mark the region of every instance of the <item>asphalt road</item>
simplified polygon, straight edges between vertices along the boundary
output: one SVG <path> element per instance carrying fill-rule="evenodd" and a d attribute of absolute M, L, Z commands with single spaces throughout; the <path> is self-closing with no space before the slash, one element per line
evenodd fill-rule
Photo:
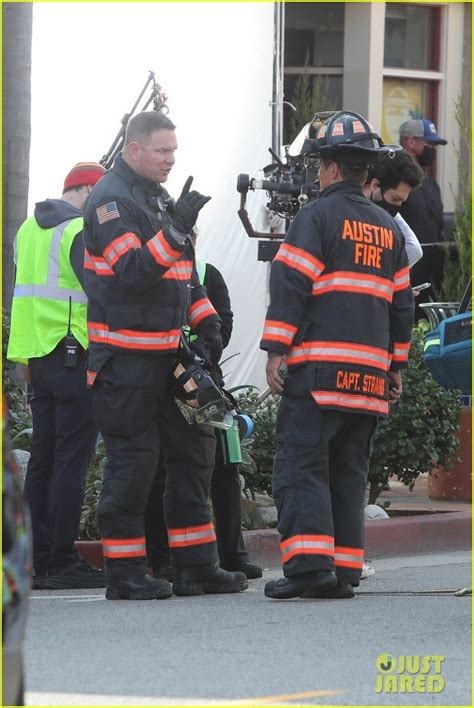
<path fill-rule="evenodd" d="M 471 556 L 467 552 L 374 561 L 375 576 L 363 581 L 355 600 L 308 600 L 272 601 L 263 597 L 263 581 L 281 574 L 277 570 L 266 571 L 262 581 L 251 581 L 249 590 L 239 595 L 198 597 L 142 602 L 105 602 L 103 591 L 35 591 L 32 595 L 25 653 L 27 705 L 209 705 L 213 704 L 252 705 L 471 705 L 471 598 L 453 596 L 452 591 L 471 584 Z M 443 656 L 438 662 L 444 687 L 440 693 L 377 693 L 377 657 L 388 652 L 400 663 L 399 656 Z M 426 687 L 428 679 L 420 678 L 418 688 Z M 401 680 L 395 668 L 392 673 L 399 687 Z M 430 675 L 436 667 L 434 660 L 429 660 Z M 404 687 L 409 690 L 412 677 L 408 676 Z"/>

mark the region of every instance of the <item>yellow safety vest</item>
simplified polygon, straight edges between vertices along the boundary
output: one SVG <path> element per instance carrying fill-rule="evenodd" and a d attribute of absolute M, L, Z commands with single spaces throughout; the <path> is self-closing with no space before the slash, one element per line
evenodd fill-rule
<path fill-rule="evenodd" d="M 12 306 L 10 333 L 7 354 L 8 359 L 24 364 L 31 358 L 41 357 L 51 352 L 67 334 L 69 320 L 71 332 L 84 348 L 88 347 L 87 326 L 87 298 L 70 264 L 70 251 L 75 237 L 83 228 L 83 217 L 78 217 L 67 220 L 51 228 L 43 229 L 32 216 L 24 222 L 16 235 L 15 248 L 15 258 L 17 267 Z"/>

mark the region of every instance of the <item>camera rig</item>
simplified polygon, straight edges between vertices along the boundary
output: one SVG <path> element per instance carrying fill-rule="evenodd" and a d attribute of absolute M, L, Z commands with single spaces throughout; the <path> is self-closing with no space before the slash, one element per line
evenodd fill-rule
<path fill-rule="evenodd" d="M 263 179 L 252 178 L 247 174 L 239 174 L 237 178 L 237 190 L 241 196 L 238 214 L 248 236 L 259 239 L 258 260 L 268 261 L 273 259 L 292 219 L 304 205 L 318 197 L 320 189 L 318 179 L 319 159 L 315 152 L 312 138 L 317 132 L 320 126 L 336 112 L 334 111 L 316 113 L 312 120 L 303 127 L 290 146 L 285 146 L 283 160 L 272 148 L 268 149 L 274 161 L 263 169 Z M 278 233 L 256 231 L 251 222 L 246 206 L 248 191 L 265 190 L 269 198 L 266 206 L 269 211 L 281 218 L 282 230 Z"/>
<path fill-rule="evenodd" d="M 153 111 L 160 111 L 164 113 L 168 113 L 168 108 L 166 104 L 167 98 L 161 87 L 157 82 L 153 71 L 149 71 L 149 75 L 147 80 L 131 110 L 123 116 L 120 128 L 108 151 L 103 156 L 99 161 L 107 170 L 111 167 L 117 154 L 121 151 L 124 143 L 127 125 L 130 119 L 134 114 L 140 102 L 148 89 L 150 93 L 140 111 L 145 111 L 153 101 Z"/>

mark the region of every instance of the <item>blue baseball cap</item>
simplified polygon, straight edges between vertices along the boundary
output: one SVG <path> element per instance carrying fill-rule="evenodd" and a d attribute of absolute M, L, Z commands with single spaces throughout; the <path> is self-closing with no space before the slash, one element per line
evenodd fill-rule
<path fill-rule="evenodd" d="M 430 119 L 414 119 L 403 122 L 400 126 L 400 139 L 411 137 L 423 139 L 434 144 L 446 145 L 448 141 L 440 137 L 437 132 L 435 124 Z"/>

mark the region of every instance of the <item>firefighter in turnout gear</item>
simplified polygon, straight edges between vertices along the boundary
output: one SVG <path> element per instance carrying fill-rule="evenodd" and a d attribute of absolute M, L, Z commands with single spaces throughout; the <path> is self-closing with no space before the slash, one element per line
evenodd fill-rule
<path fill-rule="evenodd" d="M 311 147 L 320 159 L 321 196 L 298 212 L 272 265 L 270 285 L 271 301 L 260 346 L 268 352 L 267 379 L 273 392 L 283 392 L 277 419 L 277 450 L 274 465 L 273 490 L 278 512 L 284 578 L 266 583 L 265 594 L 269 598 L 316 597 L 351 598 L 359 582 L 364 556 L 364 502 L 372 440 L 378 417 L 388 415 L 389 405 L 399 399 L 402 387 L 400 370 L 407 365 L 414 306 L 403 236 L 391 215 L 364 198 L 361 185 L 366 181 L 367 166 L 388 151 L 363 117 L 351 112 L 337 112 L 320 127 Z"/>
<path fill-rule="evenodd" d="M 174 125 L 164 114 L 155 111 L 136 114 L 128 123 L 124 149 L 92 195 L 85 210 L 85 265 L 90 351 L 88 379 L 93 392 L 93 413 L 105 443 L 107 462 L 97 514 L 108 580 L 106 599 L 163 599 L 175 594 L 192 595 L 214 592 L 237 592 L 248 587 L 245 575 L 227 572 L 218 567 L 215 535 L 208 504 L 209 485 L 213 466 L 213 431 L 204 425 L 189 425 L 180 412 L 168 385 L 178 350 L 181 328 L 188 323 L 206 351 L 222 350 L 219 319 L 198 280 L 190 234 L 200 211 L 210 198 L 189 190 L 192 178 L 188 180 L 176 205 L 161 185 L 166 180 L 175 160 L 176 140 Z M 175 574 L 173 589 L 168 581 L 147 576 L 144 511 L 161 449 L 166 460 L 167 476 L 164 511 Z"/>
<path fill-rule="evenodd" d="M 241 528 L 242 510 L 239 465 L 235 464 L 225 463 L 220 437 L 217 436 L 216 456 L 210 488 L 213 507 L 220 566 L 228 570 L 244 572 L 248 579 L 261 577 L 262 571 L 260 567 L 250 563 L 243 539 Z M 173 569 L 170 564 L 170 557 L 166 526 L 163 516 L 163 498 L 166 467 L 161 459 L 152 485 L 145 513 L 147 557 L 155 577 L 173 578 Z M 220 271 L 213 264 L 197 261 L 196 265 L 200 283 L 205 286 L 209 298 L 221 320 L 222 341 L 224 349 L 229 343 L 233 327 L 233 316 L 228 288 Z M 216 352 L 211 363 L 217 370 L 217 375 L 222 379 L 222 373 L 219 367 L 220 352 Z M 197 236 L 196 231 L 192 239 L 195 244 Z M 191 337 L 191 349 L 193 346 L 193 337 Z"/>

